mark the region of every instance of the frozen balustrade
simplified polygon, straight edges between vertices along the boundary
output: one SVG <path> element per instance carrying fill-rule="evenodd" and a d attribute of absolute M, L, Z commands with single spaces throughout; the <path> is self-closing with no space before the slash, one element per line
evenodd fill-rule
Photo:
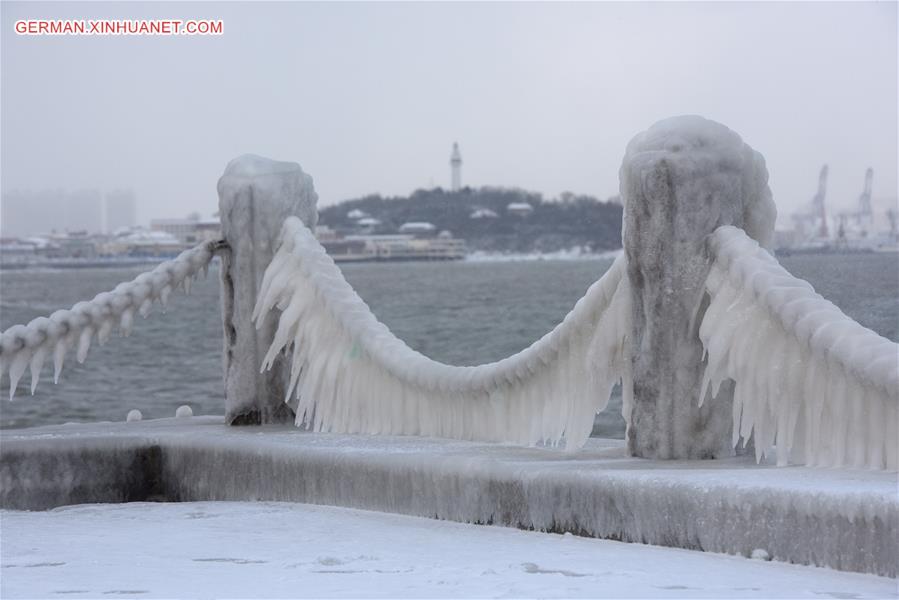
<path fill-rule="evenodd" d="M 492 364 L 462 367 L 440 364 L 411 349 L 377 320 L 299 219 L 285 221 L 278 250 L 265 275 L 254 314 L 258 327 L 271 327 L 267 313 L 278 308 L 277 329 L 262 369 L 289 355 L 290 377 L 284 400 L 297 402 L 296 424 L 321 432 L 426 435 L 464 439 L 581 447 L 589 433 L 593 415 L 605 407 L 613 385 L 621 380 L 629 452 L 648 458 L 707 458 L 730 455 L 753 442 L 758 460 L 776 446 L 780 463 L 896 469 L 897 346 L 862 327 L 811 291 L 809 284 L 791 277 L 759 243 L 771 243 L 775 213 L 763 158 L 726 127 L 699 117 L 681 117 L 660 122 L 629 143 L 622 171 L 622 196 L 625 202 L 625 254 L 586 294 L 558 327 L 524 351 Z"/>
<path fill-rule="evenodd" d="M 734 380 L 732 443 L 753 436 L 758 460 L 774 448 L 778 464 L 803 463 L 813 466 L 882 469 L 896 470 L 899 462 L 899 345 L 856 323 L 832 303 L 819 296 L 808 283 L 789 274 L 776 259 L 738 228 L 722 226 L 710 237 L 710 251 L 715 259 L 705 284 L 711 299 L 698 334 L 708 355 L 699 402 L 704 400 L 709 386 L 714 397 L 723 381 Z"/>
<path fill-rule="evenodd" d="M 253 155 L 244 155 L 229 162 L 217 185 L 223 237 L 231 250 L 222 259 L 221 282 L 223 334 L 223 371 L 225 402 L 225 419 L 228 424 L 255 424 L 292 421 L 294 415 L 290 406 L 283 402 L 288 379 L 287 357 L 278 357 L 267 372 L 261 373 L 259 369 L 265 350 L 271 345 L 274 335 L 274 326 L 255 327 L 251 319 L 265 270 L 272 261 L 282 225 L 288 217 L 295 216 L 314 229 L 317 218 L 317 198 L 311 177 L 296 163 L 276 161 Z"/>
<path fill-rule="evenodd" d="M 9 398 L 13 399 L 20 377 L 30 368 L 32 395 L 38 384 L 42 367 L 47 357 L 52 357 L 54 365 L 54 382 L 58 382 L 66 357 L 70 350 L 75 349 L 77 362 L 85 362 L 94 337 L 102 346 L 116 327 L 124 335 L 130 335 L 136 314 L 147 318 L 156 302 L 165 307 L 172 291 L 181 288 L 189 295 L 191 281 L 201 272 L 205 275 L 209 263 L 222 242 L 210 241 L 183 252 L 174 259 L 162 263 L 150 271 L 142 273 L 130 282 L 121 283 L 111 291 L 98 294 L 92 300 L 79 302 L 67 310 L 59 310 L 47 317 L 39 317 L 24 325 L 14 325 L 0 334 L 0 377 L 7 371 L 10 383 Z"/>
<path fill-rule="evenodd" d="M 595 413 L 604 409 L 614 384 L 621 382 L 629 454 L 649 458 L 714 458 L 754 445 L 758 459 L 776 448 L 779 463 L 897 469 L 897 346 L 858 325 L 785 271 L 764 248 L 772 238 L 775 213 L 763 158 L 728 127 L 690 115 L 659 122 L 629 143 L 621 170 L 624 253 L 552 331 L 526 349 L 498 362 L 475 366 L 451 366 L 436 362 L 409 348 L 376 319 L 314 237 L 316 195 L 311 179 L 298 165 L 247 155 L 230 162 L 218 184 L 223 234 L 222 297 L 225 422 L 231 424 L 293 421 L 316 431 L 417 435 L 581 448 L 590 433 Z M 116 325 L 128 332 L 135 313 L 144 314 L 208 264 L 215 247 L 207 243 L 91 301 L 5 331 L 0 338 L 0 373 L 8 369 L 12 391 L 29 365 L 35 386 L 45 357 L 53 355 L 58 373 L 70 348 L 82 362 L 95 335 L 103 342 Z"/>
<path fill-rule="evenodd" d="M 559 325 L 525 350 L 500 361 L 477 366 L 450 366 L 430 359 L 408 347 L 377 320 L 309 230 L 298 218 L 290 218 L 284 224 L 279 248 L 264 277 L 254 317 L 259 327 L 265 327 L 272 308 L 280 309 L 276 334 L 263 363 L 263 369 L 291 348 L 290 373 L 285 402 L 297 395 L 296 423 L 323 432 L 424 435 L 474 440 L 556 445 L 564 439 L 567 449 L 579 449 L 591 432 L 594 415 L 607 405 L 613 385 L 621 379 L 628 296 L 621 257 L 586 293 Z"/>
<path fill-rule="evenodd" d="M 630 325 L 632 384 L 624 386 L 622 398 L 628 448 L 634 456 L 659 459 L 700 459 L 730 456 L 736 451 L 730 440 L 732 385 L 722 385 L 717 402 L 697 403 L 703 376 L 703 348 L 696 331 L 705 311 L 705 283 L 710 267 L 705 240 L 718 226 L 731 225 L 741 228 L 766 247 L 773 238 L 776 209 L 772 199 L 764 158 L 727 127 L 695 115 L 664 119 L 638 135 L 628 144 L 620 171 L 620 192 L 624 207 L 622 240 L 627 260 L 627 273 L 633 297 Z"/>

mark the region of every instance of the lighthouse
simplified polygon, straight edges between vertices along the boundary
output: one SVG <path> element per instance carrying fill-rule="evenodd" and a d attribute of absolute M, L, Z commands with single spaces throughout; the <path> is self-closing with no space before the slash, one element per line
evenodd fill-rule
<path fill-rule="evenodd" d="M 454 142 L 450 161 L 451 171 L 451 190 L 455 192 L 459 191 L 461 187 L 461 171 L 462 161 L 458 143 Z"/>

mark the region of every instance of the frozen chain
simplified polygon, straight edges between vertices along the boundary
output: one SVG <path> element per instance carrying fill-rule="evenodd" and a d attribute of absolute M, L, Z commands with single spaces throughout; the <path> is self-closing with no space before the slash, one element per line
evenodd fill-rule
<path fill-rule="evenodd" d="M 707 388 L 715 398 L 720 385 L 728 378 L 736 383 L 733 396 L 733 443 L 753 438 L 757 458 L 773 452 L 779 464 L 798 463 L 823 467 L 846 467 L 896 470 L 899 464 L 899 345 L 860 325 L 814 291 L 810 284 L 791 275 L 767 252 L 741 230 L 728 226 L 717 229 L 709 239 L 713 262 L 706 284 L 711 299 L 698 333 L 708 355 L 700 401 L 705 400 Z"/>
<path fill-rule="evenodd" d="M 558 326 L 527 348 L 500 361 L 474 366 L 454 366 L 435 361 L 410 348 L 379 321 L 350 285 L 307 227 L 293 216 L 283 224 L 280 247 L 265 273 L 253 317 L 260 328 L 271 318 L 277 320 L 276 333 L 261 368 L 268 368 L 283 351 L 291 364 L 285 402 L 296 397 L 296 424 L 320 431 L 355 433 L 416 435 L 525 444 L 564 444 L 569 451 L 581 447 L 591 432 L 594 414 L 606 407 L 613 385 L 623 377 L 626 334 L 629 321 L 629 289 L 625 282 L 622 256 L 586 293 Z"/>
<path fill-rule="evenodd" d="M 148 316 L 155 301 L 165 306 L 172 291 L 180 287 L 189 295 L 191 280 L 201 272 L 205 275 L 215 252 L 226 246 L 220 241 L 209 241 L 183 252 L 173 259 L 162 263 L 150 271 L 142 273 L 130 282 L 121 283 L 111 291 L 100 293 L 91 300 L 79 302 L 67 310 L 59 310 L 47 317 L 39 317 L 24 325 L 15 325 L 0 334 L 0 376 L 7 371 L 10 379 L 10 400 L 14 395 L 19 380 L 29 366 L 31 371 L 31 393 L 33 394 L 39 380 L 41 369 L 46 358 L 52 354 L 54 364 L 54 382 L 58 381 L 66 356 L 70 349 L 75 348 L 77 361 L 82 364 L 86 358 L 94 335 L 102 346 L 117 325 L 123 335 L 130 335 L 135 315 Z"/>
<path fill-rule="evenodd" d="M 265 274 L 254 315 L 257 325 L 274 306 L 287 306 L 295 290 L 291 273 L 299 270 L 305 274 L 304 279 L 310 282 L 339 323 L 359 345 L 361 350 L 394 376 L 431 391 L 452 392 L 471 392 L 486 391 L 499 385 L 518 382 L 529 377 L 544 365 L 553 361 L 561 348 L 568 344 L 572 335 L 588 331 L 609 304 L 623 275 L 623 257 L 616 260 L 605 276 L 593 284 L 559 325 L 525 349 L 500 361 L 474 366 L 454 366 L 435 361 L 409 347 L 376 318 L 368 306 L 343 277 L 339 269 L 310 231 L 297 219 L 287 219 L 282 232 L 282 248 Z M 268 368 L 279 352 L 292 342 L 289 316 L 281 321 L 281 327 L 264 361 L 263 369 Z"/>
<path fill-rule="evenodd" d="M 774 257 L 740 229 L 730 226 L 721 227 L 712 234 L 710 246 L 718 264 L 733 284 L 750 294 L 776 318 L 782 327 L 793 335 L 816 356 L 840 366 L 849 374 L 894 395 L 899 391 L 899 345 L 863 326 L 843 313 L 838 307 L 815 292 L 809 283 L 790 274 Z M 711 287 L 718 285 L 720 278 L 710 280 Z"/>

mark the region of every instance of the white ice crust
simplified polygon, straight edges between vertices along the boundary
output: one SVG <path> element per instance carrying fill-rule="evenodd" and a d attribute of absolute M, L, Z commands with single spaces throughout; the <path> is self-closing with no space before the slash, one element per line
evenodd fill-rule
<path fill-rule="evenodd" d="M 279 311 L 276 334 L 263 363 L 263 370 L 287 350 L 292 372 L 285 400 L 299 399 L 296 423 L 314 430 L 342 433 L 405 434 L 534 445 L 562 443 L 570 450 L 580 448 L 589 435 L 592 415 L 604 408 L 613 385 L 621 380 L 629 386 L 627 334 L 631 303 L 623 256 L 592 286 L 559 326 L 524 351 L 497 362 L 478 366 L 450 366 L 432 360 L 408 347 L 374 316 L 312 234 L 297 217 L 284 223 L 280 247 L 264 277 L 253 319 L 261 326 L 276 307 Z M 707 388 L 716 396 L 723 380 L 735 380 L 732 444 L 753 434 L 758 460 L 777 447 L 778 464 L 797 462 L 812 465 L 896 470 L 897 345 L 860 326 L 783 269 L 773 257 L 737 227 L 721 227 L 711 238 L 710 251 L 715 258 L 705 286 L 712 299 L 700 327 L 700 338 L 708 354 L 701 394 L 692 401 L 702 404 Z"/>
<path fill-rule="evenodd" d="M 281 310 L 274 340 L 262 364 L 265 369 L 286 349 L 292 349 L 291 376 L 285 402 L 295 393 L 299 401 L 295 421 L 317 431 L 426 435 L 462 439 L 555 445 L 564 440 L 566 449 L 580 448 L 590 433 L 594 414 L 606 406 L 612 387 L 622 378 L 622 342 L 629 309 L 627 287 L 622 278 L 623 258 L 619 258 L 556 328 L 528 348 L 499 362 L 475 366 L 450 366 L 432 360 L 408 347 L 374 316 L 312 234 L 297 217 L 284 222 L 280 247 L 265 274 L 253 318 L 261 328 L 273 307 Z"/>
<path fill-rule="evenodd" d="M 704 240 L 720 225 L 740 226 L 766 246 L 772 241 L 775 212 L 763 157 L 726 126 L 697 116 L 680 116 L 658 122 L 629 142 L 620 171 L 620 193 L 624 205 L 623 240 L 632 299 L 631 355 L 633 394 L 627 385 L 623 391 L 628 447 L 634 455 L 649 458 L 708 459 L 733 455 L 734 449 L 730 444 L 730 386 L 724 388 L 717 403 L 696 404 L 702 381 L 702 346 L 694 326 L 703 315 L 704 284 L 710 267 Z"/>
<path fill-rule="evenodd" d="M 76 348 L 76 358 L 80 364 L 86 360 L 94 335 L 102 346 L 116 326 L 125 337 L 132 329 L 135 313 L 147 318 L 155 301 L 165 306 L 172 291 L 181 287 L 188 295 L 191 282 L 201 271 L 204 275 L 213 256 L 215 241 L 204 243 L 183 252 L 179 256 L 137 276 L 133 281 L 121 283 L 109 292 L 102 292 L 91 300 L 77 303 L 69 310 L 59 310 L 47 317 L 39 317 L 24 325 L 15 325 L 0 334 L 0 375 L 8 371 L 10 382 L 9 399 L 13 398 L 20 378 L 29 367 L 31 372 L 31 393 L 33 394 L 39 381 L 41 369 L 47 357 L 52 356 L 54 363 L 54 382 L 57 382 L 69 349 Z"/>
<path fill-rule="evenodd" d="M 317 199 L 312 179 L 297 163 L 277 161 L 254 155 L 244 155 L 230 161 L 218 183 L 219 207 L 223 236 L 230 250 L 222 259 L 223 374 L 224 378 L 226 422 L 280 422 L 293 418 L 290 409 L 280 403 L 288 377 L 288 367 L 283 359 L 277 360 L 269 372 L 260 374 L 259 369 L 263 354 L 273 340 L 274 327 L 254 328 L 251 318 L 264 272 L 272 261 L 279 234 L 284 221 L 288 216 L 297 216 L 313 230 L 317 219 L 316 205 Z"/>
<path fill-rule="evenodd" d="M 645 131 L 637 135 L 628 143 L 620 172 L 621 186 L 624 193 L 633 183 L 630 178 L 644 176 L 662 159 L 667 163 L 666 175 L 681 179 L 667 183 L 697 197 L 706 196 L 713 198 L 718 206 L 714 207 L 714 212 L 723 212 L 732 206 L 740 210 L 737 219 L 746 233 L 766 248 L 771 248 L 774 240 L 774 226 L 777 212 L 768 183 L 768 175 L 764 157 L 743 141 L 740 135 L 720 123 L 695 115 L 682 115 L 661 120 Z"/>
<path fill-rule="evenodd" d="M 737 227 L 721 227 L 713 234 L 709 245 L 715 260 L 705 285 L 712 299 L 699 330 L 708 358 L 700 402 L 709 386 L 714 396 L 724 379 L 736 381 L 733 408 L 733 443 L 754 436 L 757 459 L 776 448 L 777 464 L 798 463 L 824 467 L 845 467 L 895 470 L 899 464 L 899 412 L 899 345 L 858 324 L 821 296 L 806 282 L 790 275 L 773 257 Z"/>

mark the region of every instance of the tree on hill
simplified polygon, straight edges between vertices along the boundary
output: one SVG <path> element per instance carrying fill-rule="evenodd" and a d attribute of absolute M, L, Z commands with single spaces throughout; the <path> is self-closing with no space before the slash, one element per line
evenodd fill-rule
<path fill-rule="evenodd" d="M 512 188 L 484 187 L 476 189 L 466 187 L 456 192 L 436 188 L 428 190 L 419 189 L 407 197 L 384 197 L 376 194 L 346 201 L 320 210 L 320 223 L 345 234 L 357 231 L 357 218 L 350 218 L 350 212 L 359 211 L 382 222 L 374 228 L 374 233 L 395 233 L 403 223 L 421 221 L 433 223 L 438 231 L 447 230 L 457 237 L 465 239 L 470 249 L 497 252 L 547 252 L 578 247 L 593 252 L 621 247 L 621 205 L 613 201 L 603 202 L 593 197 L 565 192 L 557 199 L 547 200 L 538 193 Z M 509 204 L 526 204 L 534 210 L 508 211 Z M 472 218 L 475 213 L 488 216 Z"/>

